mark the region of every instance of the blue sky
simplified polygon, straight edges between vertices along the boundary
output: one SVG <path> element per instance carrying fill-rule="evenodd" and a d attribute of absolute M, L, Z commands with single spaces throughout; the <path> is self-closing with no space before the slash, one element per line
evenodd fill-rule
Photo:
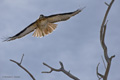
<path fill-rule="evenodd" d="M 0 80 L 5 80 L 7 79 L 2 77 L 5 76 L 20 76 L 20 78 L 14 78 L 14 80 L 32 80 L 27 73 L 20 68 L 15 64 L 9 61 L 10 58 L 19 62 L 23 53 L 25 54 L 22 64 L 25 67 L 33 74 L 36 79 L 37 80 L 70 80 L 70 78 L 64 74 L 60 72 L 53 72 L 50 74 L 43 74 L 40 72 L 44 71 L 49 70 L 47 67 L 42 64 L 44 62 L 56 68 L 60 68 L 59 61 L 62 61 L 66 70 L 70 70 L 72 74 L 73 74 L 82 80 L 95 80 L 97 79 L 96 72 L 96 67 L 99 62 L 101 63 L 99 69 L 100 73 L 104 73 L 104 66 L 102 62 L 101 56 L 103 56 L 103 51 L 100 44 L 99 35 L 100 27 L 107 7 L 104 3 L 106 1 L 103 0 L 68 0 L 50 0 L 0 0 L 0 38 L 4 38 L 7 37 L 15 35 L 17 33 L 26 27 L 31 23 L 38 19 L 38 18 L 40 14 L 49 15 L 53 14 L 60 13 L 75 11 L 76 9 L 86 7 L 82 12 L 68 20 L 69 21 L 59 22 L 57 23 L 58 25 L 55 31 L 51 34 L 42 38 L 40 38 L 32 37 L 33 32 L 24 37 L 10 42 L 2 42 L 2 39 L 0 41 Z M 112 7 L 108 16 L 108 20 L 109 20 L 107 28 L 106 36 L 105 41 L 108 48 L 108 52 L 109 56 L 116 55 L 116 57 L 112 60 L 112 64 L 108 78 L 110 80 L 120 80 L 120 44 L 119 46 L 120 40 L 119 36 L 120 34 L 120 4 L 120 0 L 115 0 L 115 1 Z M 13 80 L 13 78 L 10 78 L 6 80 Z M 105 0 L 109 3 L 111 1 L 109 0 Z"/>

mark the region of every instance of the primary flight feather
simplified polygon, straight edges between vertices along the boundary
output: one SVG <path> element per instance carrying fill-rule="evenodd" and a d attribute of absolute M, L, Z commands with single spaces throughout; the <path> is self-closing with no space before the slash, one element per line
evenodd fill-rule
<path fill-rule="evenodd" d="M 5 40 L 3 41 L 9 41 L 21 38 L 26 35 L 33 31 L 34 31 L 33 36 L 36 37 L 42 37 L 49 34 L 50 33 L 54 30 L 55 30 L 55 29 L 57 26 L 58 25 L 53 23 L 57 22 L 62 21 L 65 21 L 69 19 L 73 16 L 74 16 L 83 10 L 84 9 L 79 9 L 77 10 L 72 12 L 64 13 L 56 14 L 48 16 L 40 15 L 39 19 L 38 19 L 27 27 L 21 31 L 17 34 L 11 37 L 9 37 Z"/>

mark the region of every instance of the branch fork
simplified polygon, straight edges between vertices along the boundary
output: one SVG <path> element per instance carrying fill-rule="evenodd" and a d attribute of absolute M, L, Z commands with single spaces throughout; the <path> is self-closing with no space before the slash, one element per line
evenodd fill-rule
<path fill-rule="evenodd" d="M 41 73 L 51 73 L 52 71 L 61 72 L 62 72 L 71 78 L 75 80 L 81 80 L 75 76 L 74 75 L 69 72 L 71 71 L 66 71 L 64 68 L 64 66 L 62 62 L 59 62 L 61 67 L 58 69 L 56 69 L 52 67 L 45 63 L 42 64 L 46 66 L 51 69 L 49 70 L 51 71 L 44 71 Z"/>
<path fill-rule="evenodd" d="M 106 12 L 101 26 L 100 35 L 100 40 L 102 48 L 103 48 L 104 54 L 105 59 L 107 63 L 106 71 L 105 71 L 104 75 L 103 75 L 98 72 L 98 68 L 100 63 L 98 63 L 96 70 L 97 76 L 99 80 L 102 78 L 103 80 L 107 80 L 107 79 L 111 65 L 111 63 L 112 59 L 116 56 L 114 55 L 109 58 L 107 50 L 107 47 L 105 43 L 105 36 L 108 19 L 106 22 L 107 16 L 108 14 L 114 1 L 115 0 L 112 0 L 110 4 L 109 4 L 105 2 L 105 3 L 108 7 L 107 11 Z M 104 61 L 103 62 L 104 64 Z M 105 67 L 105 64 L 104 65 Z"/>
<path fill-rule="evenodd" d="M 15 63 L 26 72 L 28 73 L 30 77 L 34 80 L 36 80 L 34 77 L 26 68 L 21 65 L 21 64 L 23 60 L 24 54 L 23 54 L 20 62 L 18 62 L 14 60 L 10 59 L 11 62 Z"/>

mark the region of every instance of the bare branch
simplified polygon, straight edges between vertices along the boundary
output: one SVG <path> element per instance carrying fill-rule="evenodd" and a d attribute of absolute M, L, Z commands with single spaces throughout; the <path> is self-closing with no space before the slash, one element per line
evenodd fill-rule
<path fill-rule="evenodd" d="M 106 21 L 106 19 L 110 9 L 111 9 L 112 3 L 113 5 L 114 0 L 112 0 L 110 4 L 107 5 L 109 5 L 104 17 L 101 27 L 103 28 L 104 25 Z"/>
<path fill-rule="evenodd" d="M 20 63 L 21 64 L 23 60 L 24 55 L 23 53 Z"/>
<path fill-rule="evenodd" d="M 50 71 L 44 71 L 41 73 L 51 73 L 53 71 L 61 71 L 61 69 L 57 69 L 53 68 L 47 64 L 45 63 L 42 64 L 44 65 L 51 69 Z"/>
<path fill-rule="evenodd" d="M 104 56 L 107 62 L 110 62 L 109 59 L 107 52 L 107 47 L 105 43 L 105 36 L 107 24 L 108 23 L 104 24 L 103 28 L 101 25 L 100 37 L 101 35 L 100 39 L 102 47 L 104 51 Z"/>
<path fill-rule="evenodd" d="M 111 65 L 112 58 L 114 58 L 116 56 L 114 55 L 109 58 L 110 59 L 110 63 L 107 64 L 107 67 L 104 75 L 104 77 L 105 75 L 104 80 L 107 80 L 108 75 Z"/>
<path fill-rule="evenodd" d="M 108 6 L 110 5 L 106 2 L 104 3 Z"/>
<path fill-rule="evenodd" d="M 96 73 L 99 80 L 104 77 L 103 75 L 98 72 L 98 68 L 100 63 L 99 62 L 96 69 Z"/>
<path fill-rule="evenodd" d="M 115 55 L 114 55 L 110 57 L 110 59 L 111 61 L 113 57 L 114 59 Z"/>
<path fill-rule="evenodd" d="M 41 73 L 51 73 L 52 71 L 61 72 L 62 72 L 71 78 L 75 80 L 80 80 L 80 79 L 70 73 L 70 71 L 66 71 L 64 68 L 64 66 L 62 62 L 59 62 L 61 67 L 60 69 L 56 69 L 52 67 L 45 63 L 42 64 L 46 66 L 51 69 L 49 70 L 51 71 L 44 71 Z"/>
<path fill-rule="evenodd" d="M 110 9 L 114 1 L 115 0 L 112 0 L 108 7 L 107 11 L 106 12 L 101 26 L 100 35 L 100 39 L 102 47 L 104 51 L 104 56 L 108 64 L 109 62 L 110 64 L 110 60 L 107 53 L 107 48 L 105 44 L 104 37 L 105 39 L 105 35 L 107 24 L 106 19 Z M 106 25 L 105 23 L 106 21 Z"/>
<path fill-rule="evenodd" d="M 21 65 L 23 59 L 24 53 L 21 59 L 20 63 L 14 60 L 10 59 L 10 61 L 15 63 L 21 68 L 28 73 L 33 80 L 35 80 L 34 76 L 25 68 Z"/>
<path fill-rule="evenodd" d="M 98 73 L 98 69 L 99 63 L 98 65 L 96 71 L 97 69 L 96 73 L 97 71 L 97 75 L 99 79 L 100 80 L 99 75 L 102 79 L 103 77 L 103 80 L 107 80 L 108 74 L 110 69 L 112 58 L 113 58 L 116 56 L 114 55 L 109 58 L 108 55 L 107 51 L 107 47 L 105 43 L 105 36 L 107 24 L 108 20 L 106 23 L 106 19 L 112 5 L 114 1 L 115 0 L 112 0 L 110 4 L 106 3 L 105 3 L 108 7 L 107 11 L 106 12 L 101 26 L 100 35 L 100 39 L 101 45 L 104 51 L 104 56 L 107 63 L 107 67 L 104 75 L 100 75 L 102 74 Z M 105 62 L 104 65 L 105 67 Z"/>

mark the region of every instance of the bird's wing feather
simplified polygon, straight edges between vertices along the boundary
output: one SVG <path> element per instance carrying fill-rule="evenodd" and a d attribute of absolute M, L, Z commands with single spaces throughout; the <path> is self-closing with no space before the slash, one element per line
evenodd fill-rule
<path fill-rule="evenodd" d="M 46 17 L 48 21 L 48 22 L 53 23 L 61 21 L 63 21 L 67 20 L 71 17 L 77 14 L 83 10 L 81 9 L 79 9 L 73 12 L 65 13 L 58 14 L 47 16 Z"/>
<path fill-rule="evenodd" d="M 9 41 L 14 40 L 18 38 L 20 38 L 28 34 L 33 31 L 34 31 L 34 30 L 37 26 L 36 27 L 36 22 L 34 22 L 27 27 L 14 36 L 10 37 L 9 37 L 3 41 Z"/>

